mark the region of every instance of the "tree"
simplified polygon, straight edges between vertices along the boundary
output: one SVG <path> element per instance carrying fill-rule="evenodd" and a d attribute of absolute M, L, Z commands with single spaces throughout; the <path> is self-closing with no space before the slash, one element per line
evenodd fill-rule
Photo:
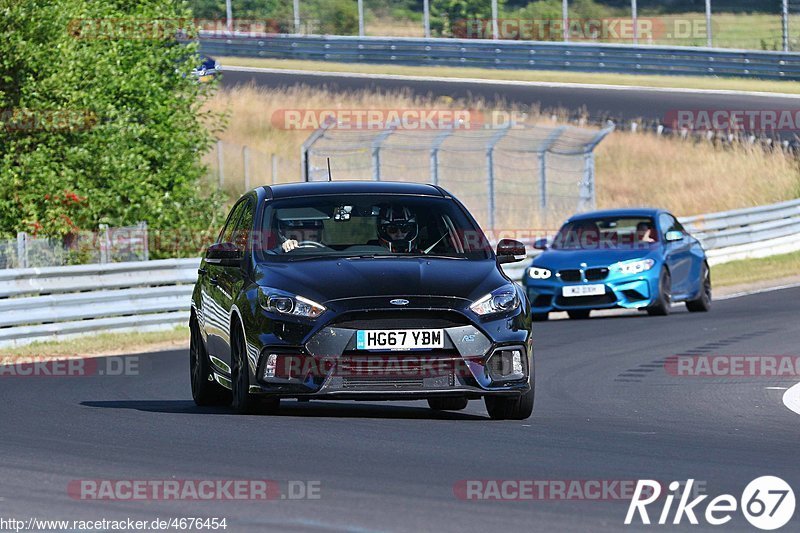
<path fill-rule="evenodd" d="M 201 111 L 210 87 L 198 84 L 188 73 L 198 64 L 196 44 L 179 44 L 175 38 L 181 18 L 190 19 L 191 13 L 169 0 L 112 1 L 96 2 L 77 0 L 0 0 L 0 17 L 6 29 L 0 44 L 0 111 L 4 113 L 5 131 L 0 133 L 0 233 L 8 235 L 22 230 L 45 236 L 67 238 L 82 230 L 95 230 L 100 222 L 118 226 L 145 220 L 156 231 L 202 231 L 216 223 L 219 214 L 217 193 L 198 191 L 198 182 L 206 171 L 200 161 L 203 153 L 209 149 L 214 129 L 220 126 L 220 118 Z"/>

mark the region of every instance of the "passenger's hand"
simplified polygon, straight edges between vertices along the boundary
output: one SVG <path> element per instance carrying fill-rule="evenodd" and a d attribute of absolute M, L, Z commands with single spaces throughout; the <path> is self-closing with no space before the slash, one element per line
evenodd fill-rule
<path fill-rule="evenodd" d="M 287 253 L 299 247 L 298 245 L 298 241 L 291 239 L 284 242 L 283 242 L 281 246 L 284 252 Z"/>

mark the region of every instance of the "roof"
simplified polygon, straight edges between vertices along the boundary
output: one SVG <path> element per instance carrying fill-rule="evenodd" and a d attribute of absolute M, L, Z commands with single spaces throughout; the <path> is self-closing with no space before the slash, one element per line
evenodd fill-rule
<path fill-rule="evenodd" d="M 577 214 L 570 217 L 569 221 L 584 220 L 589 219 L 609 217 L 655 217 L 660 213 L 664 212 L 664 209 L 650 208 L 625 208 L 621 209 L 617 209 L 601 210 Z"/>
<path fill-rule="evenodd" d="M 302 182 L 269 186 L 264 187 L 268 195 L 271 191 L 272 198 L 284 198 L 304 196 L 343 194 L 394 194 L 421 195 L 443 197 L 442 191 L 432 185 L 414 183 L 379 181 L 344 181 L 318 182 Z"/>

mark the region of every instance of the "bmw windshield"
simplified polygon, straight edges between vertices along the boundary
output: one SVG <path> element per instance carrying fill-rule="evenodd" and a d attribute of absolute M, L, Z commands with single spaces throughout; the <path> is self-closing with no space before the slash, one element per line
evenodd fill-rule
<path fill-rule="evenodd" d="M 559 231 L 552 243 L 552 249 L 561 250 L 633 249 L 648 249 L 660 240 L 652 217 L 607 217 L 593 219 L 579 219 L 566 223 Z"/>
<path fill-rule="evenodd" d="M 332 195 L 271 200 L 264 210 L 261 226 L 261 261 L 278 262 L 325 258 L 380 258 L 402 256 L 424 256 L 460 259 L 489 259 L 489 246 L 483 233 L 457 203 L 449 199 L 417 196 L 393 195 Z"/>

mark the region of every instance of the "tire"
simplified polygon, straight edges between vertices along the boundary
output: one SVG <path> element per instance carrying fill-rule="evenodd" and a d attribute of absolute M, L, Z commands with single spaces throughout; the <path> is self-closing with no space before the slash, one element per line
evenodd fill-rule
<path fill-rule="evenodd" d="M 465 409 L 468 404 L 467 398 L 451 397 L 449 398 L 431 398 L 427 400 L 430 408 L 434 410 L 447 411 L 456 411 Z"/>
<path fill-rule="evenodd" d="M 647 313 L 651 316 L 665 316 L 670 313 L 671 301 L 671 276 L 669 272 L 666 268 L 662 268 L 659 278 L 659 293 L 656 301 L 651 306 L 647 308 Z"/>
<path fill-rule="evenodd" d="M 700 294 L 697 299 L 686 302 L 686 306 L 689 312 L 707 312 L 711 309 L 712 293 L 712 288 L 709 267 L 704 262 L 701 272 L 702 285 Z"/>
<path fill-rule="evenodd" d="M 231 393 L 215 381 L 210 381 L 209 377 L 211 372 L 209 359 L 202 338 L 196 318 L 193 315 L 190 324 L 190 380 L 193 400 L 197 406 L 220 406 L 229 405 L 231 401 Z"/>
<path fill-rule="evenodd" d="M 549 318 L 549 313 L 532 313 L 532 321 L 537 322 L 547 321 Z"/>
<path fill-rule="evenodd" d="M 231 405 L 236 412 L 242 414 L 251 414 L 257 411 L 258 405 L 258 399 L 253 395 L 249 393 L 250 380 L 249 371 L 249 365 L 247 361 L 244 337 L 238 323 L 234 321 L 230 337 L 231 341 L 232 368 L 231 373 L 232 401 Z"/>
<path fill-rule="evenodd" d="M 531 385 L 531 389 L 518 397 L 508 397 L 486 396 L 484 398 L 485 406 L 490 417 L 494 420 L 524 420 L 530 417 L 533 411 L 534 403 L 534 389 Z"/>
<path fill-rule="evenodd" d="M 575 310 L 571 311 L 568 311 L 568 315 L 570 319 L 577 320 L 584 320 L 590 317 L 591 310 Z"/>

